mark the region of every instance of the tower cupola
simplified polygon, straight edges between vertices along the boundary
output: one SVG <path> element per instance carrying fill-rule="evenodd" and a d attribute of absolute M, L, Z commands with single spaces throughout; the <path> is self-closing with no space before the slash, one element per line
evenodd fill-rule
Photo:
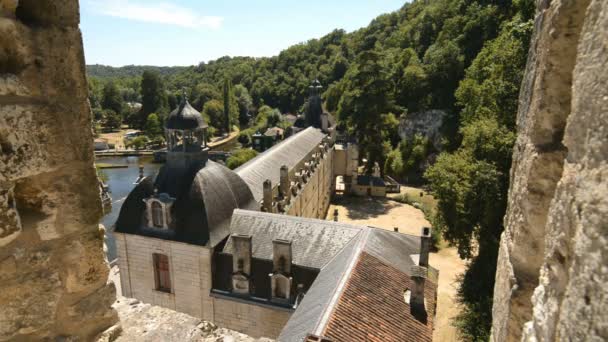
<path fill-rule="evenodd" d="M 207 133 L 208 125 L 201 114 L 190 105 L 184 92 L 181 102 L 177 108 L 170 113 L 165 126 L 165 131 L 167 143 L 167 162 L 174 167 L 187 166 L 193 161 L 206 161 L 207 157 Z"/>

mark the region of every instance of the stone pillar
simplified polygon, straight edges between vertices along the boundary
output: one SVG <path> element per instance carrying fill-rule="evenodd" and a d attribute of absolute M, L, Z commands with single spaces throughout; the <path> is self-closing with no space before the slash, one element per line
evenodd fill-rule
<path fill-rule="evenodd" d="M 264 211 L 272 213 L 273 211 L 273 194 L 272 183 L 270 179 L 268 179 L 264 181 L 263 186 L 263 202 L 262 207 Z"/>
<path fill-rule="evenodd" d="M 429 258 L 430 248 L 432 243 L 431 234 L 431 227 L 423 227 L 420 240 L 420 248 L 419 265 L 423 267 L 429 267 Z"/>
<path fill-rule="evenodd" d="M 107 284 L 109 269 L 103 249 L 104 231 L 98 224 L 102 211 L 100 191 L 94 165 L 91 124 L 92 116 L 89 104 L 77 0 L 2 0 L 0 19 L 0 279 L 0 340 L 90 340 L 117 321 L 117 316 L 111 306 L 115 299 L 115 284 Z"/>
<path fill-rule="evenodd" d="M 287 166 L 283 165 L 280 169 L 280 186 L 281 194 L 286 204 L 289 203 L 290 195 L 290 188 L 291 184 L 289 177 L 289 171 Z"/>

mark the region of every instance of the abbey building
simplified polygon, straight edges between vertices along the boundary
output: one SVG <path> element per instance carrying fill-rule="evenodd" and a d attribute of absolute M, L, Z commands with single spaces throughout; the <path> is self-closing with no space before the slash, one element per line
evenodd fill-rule
<path fill-rule="evenodd" d="M 123 295 L 192 315 L 255 337 L 268 337 L 283 341 L 432 340 L 438 272 L 428 265 L 430 234 L 428 229 L 418 237 L 365 226 L 359 226 L 324 220 L 339 176 L 346 180 L 357 179 L 357 144 L 337 141 L 333 118 L 321 109 L 318 86 L 315 82 L 309 103 L 316 107 L 307 109 L 306 125 L 290 137 L 233 171 L 209 159 L 206 143 L 207 125 L 200 114 L 185 99 L 169 116 L 165 129 L 168 145 L 167 161 L 154 179 L 147 177 L 141 179 L 125 201 L 115 226 L 118 260 Z M 345 181 L 346 190 L 353 185 Z"/>

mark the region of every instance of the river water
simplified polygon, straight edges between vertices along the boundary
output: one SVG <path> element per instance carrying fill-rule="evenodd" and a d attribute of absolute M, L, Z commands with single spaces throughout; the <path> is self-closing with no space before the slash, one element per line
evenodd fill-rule
<path fill-rule="evenodd" d="M 96 158 L 98 163 L 117 165 L 127 165 L 127 168 L 104 169 L 102 171 L 106 177 L 106 183 L 109 187 L 110 194 L 112 198 L 112 209 L 104 215 L 101 222 L 106 228 L 106 242 L 108 249 L 108 260 L 113 261 L 116 257 L 116 248 L 114 238 L 112 232 L 112 228 L 118 217 L 122 204 L 135 185 L 134 183 L 139 174 L 139 165 L 144 165 L 144 175 L 154 177 L 158 171 L 162 164 L 152 163 L 152 157 L 118 157 Z"/>

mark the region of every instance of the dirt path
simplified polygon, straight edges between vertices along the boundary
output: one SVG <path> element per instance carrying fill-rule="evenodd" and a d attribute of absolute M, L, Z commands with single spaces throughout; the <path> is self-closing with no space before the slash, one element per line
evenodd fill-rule
<path fill-rule="evenodd" d="M 124 138 L 126 133 L 134 132 L 138 131 L 134 129 L 124 129 L 119 131 L 110 133 L 103 133 L 99 135 L 99 138 L 107 140 L 109 144 L 114 144 L 116 150 L 123 150 L 125 149 Z"/>
<path fill-rule="evenodd" d="M 398 227 L 400 232 L 419 236 L 422 227 L 431 226 L 421 211 L 409 205 L 386 199 L 381 199 L 346 197 L 329 207 L 327 219 L 332 220 L 334 209 L 338 209 L 338 221 L 368 225 L 389 230 Z M 451 318 L 459 312 L 455 299 L 457 286 L 456 282 L 458 275 L 464 271 L 465 263 L 458 256 L 456 249 L 452 247 L 448 247 L 430 255 L 430 264 L 439 270 L 439 277 L 437 307 L 437 313 L 435 322 L 434 341 L 458 341 L 455 328 L 451 324 Z M 420 190 L 403 187 L 402 194 L 406 191 L 419 194 Z"/>

